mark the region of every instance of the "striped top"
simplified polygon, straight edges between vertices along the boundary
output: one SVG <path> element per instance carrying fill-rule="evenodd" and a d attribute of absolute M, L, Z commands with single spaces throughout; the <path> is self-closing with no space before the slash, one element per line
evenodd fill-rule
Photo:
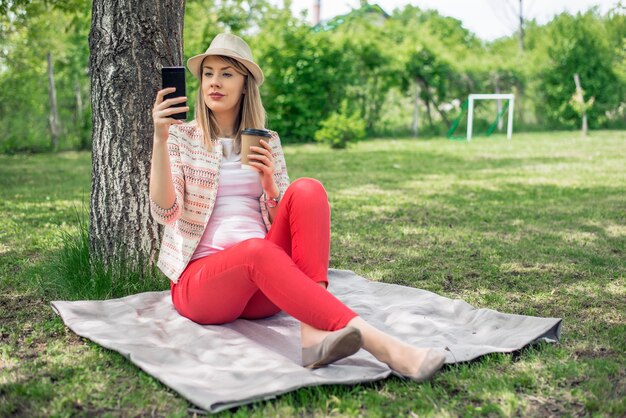
<path fill-rule="evenodd" d="M 241 155 L 234 152 L 233 146 L 234 138 L 219 138 L 224 150 L 222 162 L 220 168 L 220 181 L 213 210 L 201 239 L 192 256 L 191 261 L 222 251 L 250 238 L 265 238 L 267 231 L 260 209 L 259 198 L 263 192 L 260 175 L 255 169 L 242 169 Z"/>
<path fill-rule="evenodd" d="M 220 168 L 223 156 L 221 141 L 212 141 L 212 150 L 208 151 L 202 143 L 202 131 L 195 121 L 181 125 L 170 125 L 168 141 L 168 151 L 176 198 L 174 205 L 170 208 L 161 208 L 150 197 L 150 212 L 156 222 L 165 226 L 157 266 L 175 284 L 189 262 L 199 243 L 214 207 L 220 178 Z M 289 180 L 284 155 L 278 134 L 270 130 L 272 136 L 269 141 L 275 163 L 274 178 L 282 196 L 289 185 Z M 259 199 L 262 217 L 268 232 L 271 226 L 263 193 Z"/>

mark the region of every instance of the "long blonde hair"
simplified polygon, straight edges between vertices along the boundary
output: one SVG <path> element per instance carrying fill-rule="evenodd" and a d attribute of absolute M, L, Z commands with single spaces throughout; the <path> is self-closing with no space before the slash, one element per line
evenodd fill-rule
<path fill-rule="evenodd" d="M 239 153 L 241 149 L 241 131 L 246 128 L 265 129 L 266 113 L 262 103 L 258 86 L 256 81 L 247 68 L 235 59 L 225 56 L 219 56 L 230 65 L 239 73 L 245 76 L 244 87 L 245 93 L 235 122 L 236 130 L 236 135 L 233 142 L 234 152 Z M 202 64 L 200 67 L 199 81 L 200 80 L 196 102 L 195 113 L 195 118 L 203 134 L 203 143 L 207 150 L 212 150 L 212 141 L 217 141 L 217 135 L 219 131 L 216 118 L 211 110 L 206 106 L 202 92 Z"/>

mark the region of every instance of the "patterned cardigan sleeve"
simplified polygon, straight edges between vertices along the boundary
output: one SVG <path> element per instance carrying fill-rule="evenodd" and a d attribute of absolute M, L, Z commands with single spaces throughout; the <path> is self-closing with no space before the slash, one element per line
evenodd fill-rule
<path fill-rule="evenodd" d="M 175 190 L 175 202 L 171 208 L 161 208 L 150 196 L 150 210 L 151 214 L 157 223 L 164 225 L 172 224 L 179 219 L 183 211 L 185 184 L 179 148 L 179 143 L 180 139 L 177 126 L 173 124 L 170 128 L 167 146 L 170 163 L 170 167 Z"/>
<path fill-rule="evenodd" d="M 272 135 L 270 143 L 272 147 L 275 166 L 274 178 L 280 191 L 280 196 L 282 197 L 290 183 L 289 180 L 286 163 L 279 136 L 275 131 L 270 131 Z M 262 194 L 260 198 L 260 203 L 262 216 L 268 231 L 270 230 L 271 224 L 268 211 L 265 200 L 265 194 Z"/>

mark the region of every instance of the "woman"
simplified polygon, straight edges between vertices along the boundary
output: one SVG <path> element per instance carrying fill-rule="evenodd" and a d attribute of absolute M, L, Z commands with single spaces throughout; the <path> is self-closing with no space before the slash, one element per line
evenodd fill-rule
<path fill-rule="evenodd" d="M 258 89 L 264 78 L 245 41 L 233 34 L 220 34 L 215 37 L 207 51 L 188 60 L 187 67 L 200 81 L 194 122 L 183 123 L 169 116 L 190 109 L 170 106 L 186 102 L 186 97 L 163 100 L 164 95 L 173 92 L 172 88 L 159 91 L 153 108 L 154 140 L 150 182 L 150 209 L 157 222 L 166 226 L 157 265 L 171 280 L 172 302 L 180 314 L 200 324 L 223 324 L 239 318 L 253 319 L 269 317 L 282 310 L 301 321 L 302 360 L 305 367 L 317 368 L 351 355 L 363 348 L 397 372 L 418 381 L 427 379 L 441 367 L 445 357 L 435 350 L 412 347 L 370 325 L 326 290 L 330 243 L 330 212 L 326 192 L 319 181 L 303 178 L 289 184 L 283 152 L 277 132 L 269 131 L 272 137 L 251 150 L 259 154 L 250 156 L 253 170 L 240 170 L 241 131 L 245 128 L 265 128 L 265 115 Z"/>

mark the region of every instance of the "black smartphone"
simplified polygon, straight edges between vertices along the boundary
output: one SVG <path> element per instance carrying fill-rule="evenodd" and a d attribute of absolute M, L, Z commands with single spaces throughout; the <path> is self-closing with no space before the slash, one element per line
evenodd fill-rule
<path fill-rule="evenodd" d="M 182 97 L 186 96 L 185 70 L 184 67 L 162 67 L 161 71 L 162 77 L 162 88 L 175 87 L 176 91 L 164 96 L 164 101 L 171 98 Z M 187 116 L 186 112 L 182 112 L 171 115 L 172 118 L 180 120 L 186 120 Z M 172 105 L 174 107 L 182 107 L 186 106 L 186 102 Z"/>

